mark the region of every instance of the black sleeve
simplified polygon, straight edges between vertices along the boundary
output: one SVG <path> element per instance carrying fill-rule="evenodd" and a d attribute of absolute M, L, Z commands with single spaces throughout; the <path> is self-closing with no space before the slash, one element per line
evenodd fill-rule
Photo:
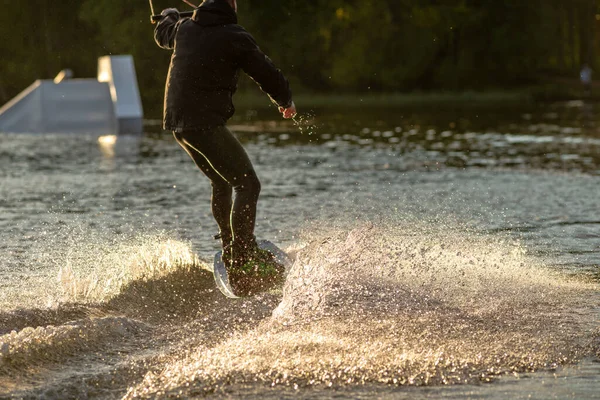
<path fill-rule="evenodd" d="M 292 105 L 292 94 L 287 80 L 283 74 L 274 64 L 269 57 L 262 52 L 251 35 L 245 32 L 240 37 L 236 44 L 240 53 L 240 65 L 243 71 L 251 77 L 259 86 L 264 92 L 268 94 L 273 102 L 282 107 L 287 108 Z"/>
<path fill-rule="evenodd" d="M 158 22 L 154 32 L 154 38 L 159 47 L 164 48 L 162 49 L 172 50 L 174 47 L 175 38 L 180 19 L 179 14 L 175 12 L 171 12 L 173 13 L 168 13 L 165 17 Z"/>

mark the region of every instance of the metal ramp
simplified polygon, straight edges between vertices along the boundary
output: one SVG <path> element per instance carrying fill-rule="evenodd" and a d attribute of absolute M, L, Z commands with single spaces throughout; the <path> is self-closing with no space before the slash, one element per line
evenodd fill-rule
<path fill-rule="evenodd" d="M 132 56 L 107 56 L 99 59 L 98 79 L 65 79 L 49 80 L 38 80 L 0 109 L 0 132 L 15 133 L 86 133 L 102 135 L 129 133 L 135 134 L 142 133 L 143 113 Z"/>

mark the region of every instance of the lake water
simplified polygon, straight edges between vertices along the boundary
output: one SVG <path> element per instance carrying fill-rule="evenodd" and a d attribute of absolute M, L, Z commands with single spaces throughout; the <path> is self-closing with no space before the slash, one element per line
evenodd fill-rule
<path fill-rule="evenodd" d="M 230 125 L 247 149 L 262 182 L 256 236 L 276 242 L 296 258 L 282 290 L 242 300 L 228 300 L 215 289 L 210 267 L 219 243 L 211 238 L 218 231 L 209 210 L 210 186 L 169 134 L 149 133 L 140 138 L 75 135 L 0 135 L 0 398 L 111 398 L 208 396 L 242 398 L 383 398 L 600 399 L 600 106 L 578 102 L 514 108 L 492 106 L 313 110 L 296 123 L 279 121 L 274 110 L 240 112 Z"/>

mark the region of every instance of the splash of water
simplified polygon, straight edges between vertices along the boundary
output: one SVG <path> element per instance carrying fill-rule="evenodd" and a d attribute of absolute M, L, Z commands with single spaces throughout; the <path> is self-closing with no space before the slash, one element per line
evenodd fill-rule
<path fill-rule="evenodd" d="M 311 136 L 315 134 L 316 126 L 314 123 L 314 115 L 310 113 L 306 113 L 302 114 L 296 114 L 292 119 L 293 123 L 298 129 L 301 134 Z"/>
<path fill-rule="evenodd" d="M 450 384 L 492 380 L 497 375 L 558 368 L 599 350 L 594 330 L 599 302 L 596 285 L 568 280 L 548 270 L 542 261 L 527 255 L 521 246 L 494 238 L 423 225 L 410 227 L 367 224 L 353 230 L 318 227 L 304 235 L 305 247 L 300 250 L 284 287 L 282 300 L 271 317 L 252 329 L 233 331 L 224 326 L 219 344 L 200 344 L 182 358 L 174 357 L 160 373 L 148 373 L 142 383 L 130 389 L 128 397 L 211 392 L 230 385 L 253 383 L 291 387 L 357 385 L 379 383 L 395 385 Z"/>
<path fill-rule="evenodd" d="M 163 277 L 170 273 L 183 269 L 188 269 L 201 265 L 200 259 L 191 251 L 190 244 L 167 238 L 161 235 L 154 236 L 140 236 L 129 241 L 112 246 L 106 251 L 91 252 L 86 248 L 73 248 L 67 253 L 66 258 L 59 270 L 58 279 L 63 289 L 64 296 L 63 301 L 98 301 L 105 300 L 119 293 L 119 290 L 127 284 L 134 281 L 154 279 Z"/>
<path fill-rule="evenodd" d="M 64 394 L 63 389 L 72 390 L 83 395 L 97 384 L 95 374 L 108 374 L 106 385 L 116 380 L 109 375 L 116 372 L 125 383 L 140 371 L 146 371 L 146 358 L 138 365 L 116 365 L 125 361 L 121 354 L 140 350 L 154 339 L 159 347 L 164 346 L 165 338 L 155 330 L 156 325 L 172 323 L 176 319 L 186 318 L 197 313 L 200 305 L 214 300 L 212 277 L 205 266 L 190 249 L 190 245 L 161 235 L 134 237 L 115 246 L 112 241 L 102 242 L 92 238 L 93 246 L 82 245 L 67 252 L 61 264 L 60 281 L 64 291 L 60 306 L 48 309 L 22 308 L 0 313 L 0 395 L 60 398 L 81 396 Z M 48 366 L 59 365 L 66 371 L 50 380 L 57 379 L 58 392 L 48 395 Z M 69 373 L 79 376 L 82 365 L 89 369 L 89 388 L 78 381 L 70 384 Z M 65 389 L 65 382 L 74 386 Z"/>

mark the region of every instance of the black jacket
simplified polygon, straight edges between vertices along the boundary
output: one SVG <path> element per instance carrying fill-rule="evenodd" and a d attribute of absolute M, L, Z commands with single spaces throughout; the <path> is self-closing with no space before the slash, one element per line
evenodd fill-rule
<path fill-rule="evenodd" d="M 288 82 L 282 73 L 260 49 L 254 39 L 244 28 L 237 24 L 237 15 L 225 0 L 207 0 L 194 11 L 192 18 L 180 18 L 177 12 L 170 13 L 159 22 L 155 30 L 155 40 L 160 47 L 174 50 L 172 57 L 166 84 L 164 108 L 164 129 L 177 131 L 192 130 L 208 126 L 223 125 L 235 112 L 231 97 L 237 89 L 238 72 L 241 69 L 257 82 L 263 91 L 269 95 L 274 103 L 286 108 L 291 105 L 292 97 Z"/>

